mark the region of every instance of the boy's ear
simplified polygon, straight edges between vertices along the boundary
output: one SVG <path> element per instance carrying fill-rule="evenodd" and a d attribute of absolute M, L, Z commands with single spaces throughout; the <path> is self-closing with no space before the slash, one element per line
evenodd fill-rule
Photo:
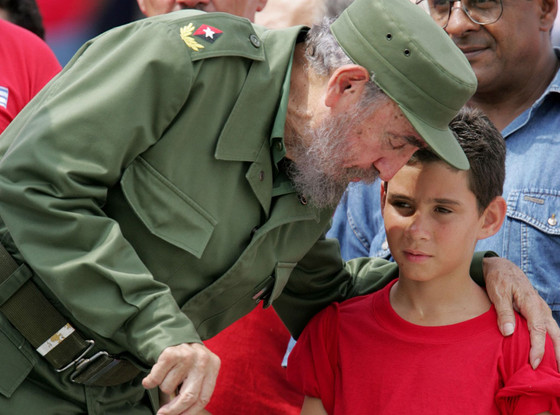
<path fill-rule="evenodd" d="M 385 181 L 381 181 L 380 188 L 380 205 L 382 217 L 384 217 L 384 209 L 386 202 L 387 192 L 386 185 L 387 185 Z"/>
<path fill-rule="evenodd" d="M 496 196 L 490 203 L 483 213 L 481 218 L 482 222 L 482 226 L 480 230 L 478 239 L 485 239 L 495 234 L 501 227 L 504 220 L 507 208 L 506 202 L 502 196 Z"/>
<path fill-rule="evenodd" d="M 354 64 L 349 64 L 337 68 L 329 78 L 327 85 L 327 89 L 325 99 L 325 105 L 331 108 L 341 104 L 350 104 L 358 101 L 365 90 L 366 83 L 369 79 L 369 73 L 364 67 Z M 350 108 L 350 106 L 346 106 L 343 108 Z"/>

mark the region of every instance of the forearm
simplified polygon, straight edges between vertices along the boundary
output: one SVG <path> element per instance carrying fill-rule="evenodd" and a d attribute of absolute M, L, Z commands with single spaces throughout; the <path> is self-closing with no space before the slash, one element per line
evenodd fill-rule
<path fill-rule="evenodd" d="M 398 270 L 395 263 L 380 259 L 372 258 L 361 258 L 345 262 L 341 259 L 338 245 L 333 240 L 326 239 L 318 241 L 313 248 L 298 264 L 294 270 L 282 294 L 273 304 L 279 315 L 293 335 L 297 338 L 309 320 L 319 311 L 333 302 L 340 302 L 352 297 L 362 295 L 380 289 L 397 276 Z"/>
<path fill-rule="evenodd" d="M 479 252 L 475 252 L 473 256 L 470 268 L 470 273 L 471 277 L 476 283 L 482 287 L 486 286 L 485 285 L 484 276 L 484 270 L 483 266 L 484 262 L 484 258 L 495 257 L 499 256 L 497 254 L 491 251 L 481 251 Z"/>

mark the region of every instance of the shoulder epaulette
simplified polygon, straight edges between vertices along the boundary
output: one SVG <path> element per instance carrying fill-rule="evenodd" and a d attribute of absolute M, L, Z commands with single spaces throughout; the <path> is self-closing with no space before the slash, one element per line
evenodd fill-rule
<path fill-rule="evenodd" d="M 264 60 L 263 42 L 257 34 L 249 20 L 224 13 L 207 13 L 195 14 L 186 12 L 182 14 L 180 18 L 175 18 L 169 22 L 177 32 L 177 36 L 181 38 L 190 52 L 192 61 L 213 57 L 224 56 L 240 56 L 258 60 Z"/>

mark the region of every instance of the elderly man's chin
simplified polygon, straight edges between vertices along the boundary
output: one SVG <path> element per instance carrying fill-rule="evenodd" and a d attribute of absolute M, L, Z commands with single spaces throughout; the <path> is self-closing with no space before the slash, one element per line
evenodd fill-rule
<path fill-rule="evenodd" d="M 319 208 L 332 208 L 336 207 L 349 183 L 358 180 L 364 181 L 368 183 L 372 182 L 379 176 L 379 172 L 372 166 L 367 169 L 345 167 L 352 160 L 356 158 L 355 149 L 347 138 L 352 136 L 362 122 L 373 110 L 369 109 L 366 111 L 357 109 L 346 114 L 325 118 L 313 126 L 308 125 L 304 128 L 302 136 L 297 135 L 294 129 L 289 129 L 290 136 L 288 140 L 291 163 L 287 172 L 294 185 L 297 192 L 305 197 L 309 203 Z"/>
<path fill-rule="evenodd" d="M 316 160 L 309 163 L 302 163 L 294 164 L 288 173 L 292 181 L 297 192 L 304 197 L 312 205 L 318 208 L 335 208 L 339 202 L 347 187 L 350 182 L 361 181 L 367 183 L 371 183 L 378 178 L 379 172 L 373 167 L 367 170 L 354 168 L 348 169 L 340 168 L 337 174 L 327 174 L 322 172 L 317 165 Z"/>

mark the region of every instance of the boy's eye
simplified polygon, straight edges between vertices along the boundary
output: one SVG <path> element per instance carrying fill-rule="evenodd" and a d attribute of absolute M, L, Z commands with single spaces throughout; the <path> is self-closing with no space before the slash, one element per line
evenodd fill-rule
<path fill-rule="evenodd" d="M 391 206 L 392 206 L 402 214 L 404 215 L 408 215 L 412 213 L 413 209 L 412 205 L 409 203 L 405 201 L 400 201 L 396 200 L 390 202 Z"/>
<path fill-rule="evenodd" d="M 452 212 L 451 210 L 444 207 L 439 206 L 435 208 L 435 211 L 438 213 L 447 214 Z"/>

